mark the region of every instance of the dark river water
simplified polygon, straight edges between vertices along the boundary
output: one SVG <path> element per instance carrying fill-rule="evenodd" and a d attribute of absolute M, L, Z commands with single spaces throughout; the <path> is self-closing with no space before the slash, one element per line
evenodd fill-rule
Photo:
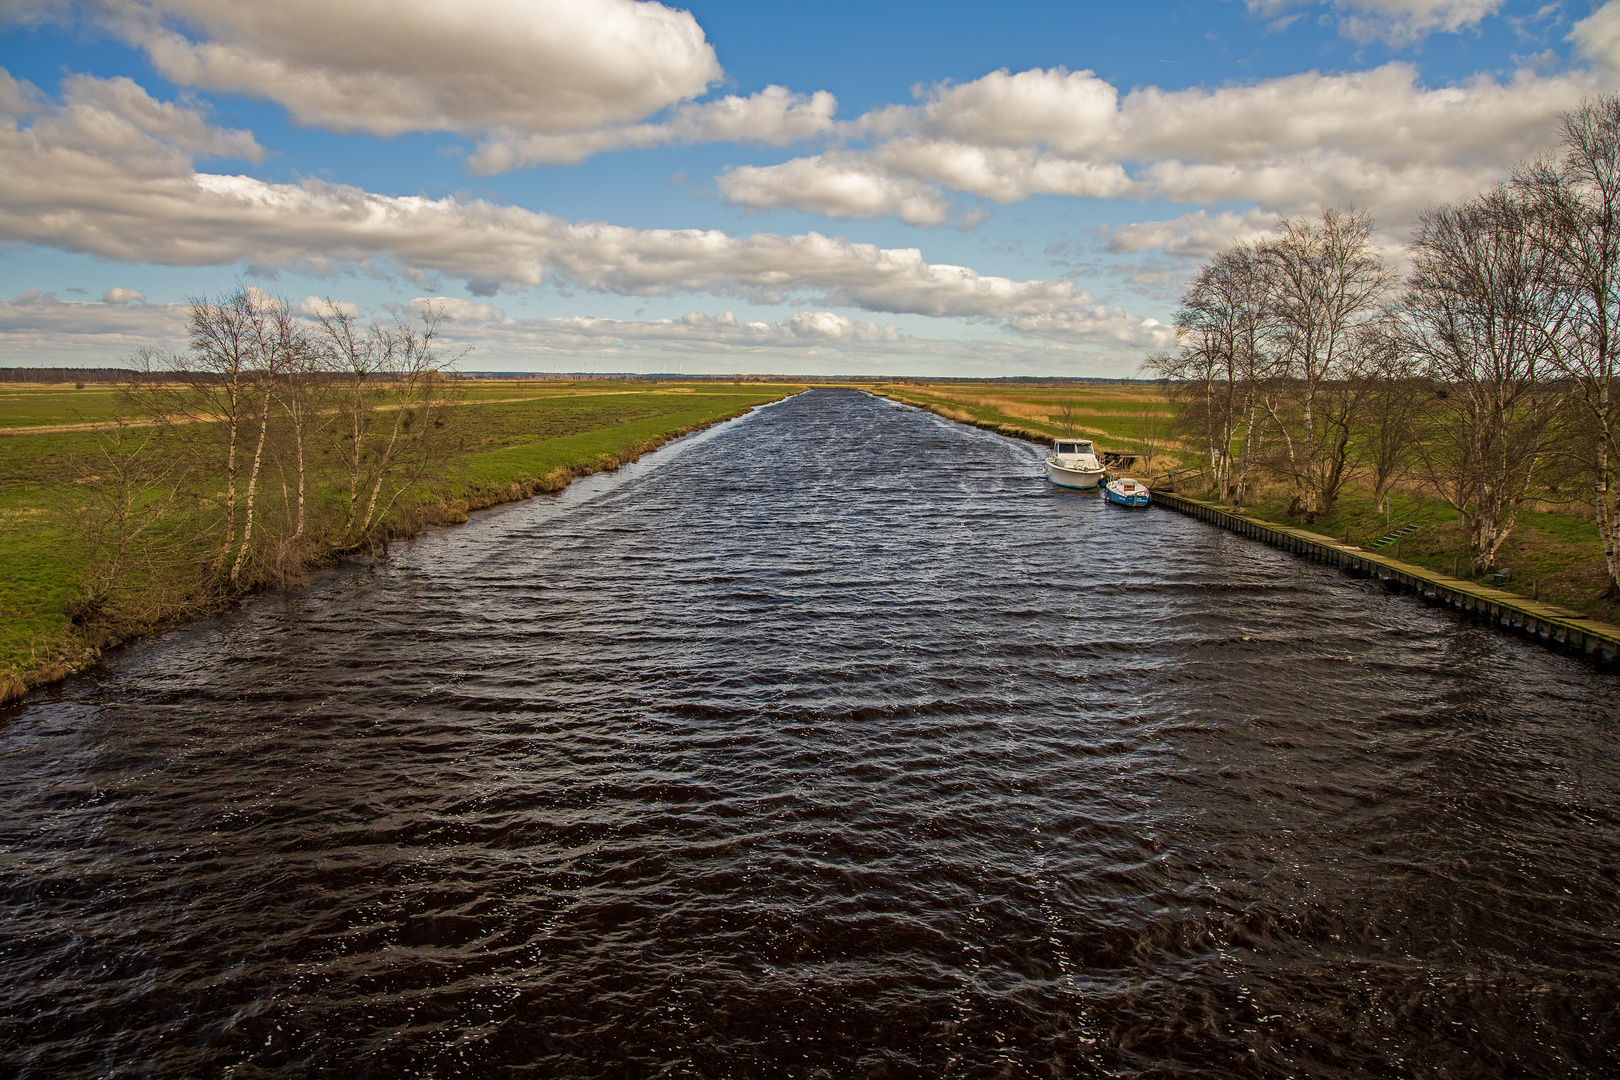
<path fill-rule="evenodd" d="M 562 494 L 504 508 L 307 587 L 126 649 L 96 671 L 0 713 L 0 1072 L 16 1077 L 465 1077 L 1582 1076 L 1620 1073 L 1620 715 L 1615 676 L 1173 513 L 1124 510 L 1042 481 L 1037 449 L 850 391 L 816 391 L 762 409 Z"/>

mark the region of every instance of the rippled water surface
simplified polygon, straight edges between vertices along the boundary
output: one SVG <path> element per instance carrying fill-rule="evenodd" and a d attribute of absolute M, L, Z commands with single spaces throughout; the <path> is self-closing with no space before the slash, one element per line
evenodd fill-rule
<path fill-rule="evenodd" d="M 128 649 L 95 673 L 0 714 L 0 1070 L 15 1076 L 1177 1076 L 1579 1076 L 1620 1071 L 1620 734 L 1614 676 L 1164 510 L 1126 511 L 1040 480 L 1036 449 L 849 391 L 817 391 L 768 407 L 553 498 L 510 506 L 303 589 Z"/>

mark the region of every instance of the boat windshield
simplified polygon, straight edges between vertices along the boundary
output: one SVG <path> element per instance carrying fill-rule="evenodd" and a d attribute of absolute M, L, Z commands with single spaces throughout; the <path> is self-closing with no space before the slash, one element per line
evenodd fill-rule
<path fill-rule="evenodd" d="M 1060 441 L 1055 444 L 1055 452 L 1060 455 L 1067 454 L 1086 454 L 1093 453 L 1093 448 L 1091 443 L 1087 441 L 1070 442 Z"/>

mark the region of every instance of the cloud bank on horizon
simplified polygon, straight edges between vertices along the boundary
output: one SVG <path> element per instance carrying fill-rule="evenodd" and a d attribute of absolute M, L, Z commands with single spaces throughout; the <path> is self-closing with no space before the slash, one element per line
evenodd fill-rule
<path fill-rule="evenodd" d="M 1198 77 L 1173 86 L 1103 76 L 1099 57 L 915 83 L 907 101 L 884 100 L 878 75 L 790 89 L 788 77 L 748 90 L 728 84 L 722 58 L 695 14 L 646 0 L 349 0 L 248 6 L 212 0 L 11 0 L 0 5 L 0 213 L 1 269 L 0 346 L 15 364 L 109 363 L 136 346 L 180 341 L 184 299 L 248 278 L 284 295 L 305 289 L 381 316 L 436 303 L 477 367 L 619 370 L 708 359 L 725 370 L 997 374 L 1131 374 L 1145 353 L 1174 346 L 1169 318 L 1181 283 L 1201 259 L 1235 239 L 1262 236 L 1282 217 L 1353 204 L 1371 208 L 1393 249 L 1424 206 L 1471 196 L 1552 143 L 1559 113 L 1620 84 L 1620 0 L 1572 15 L 1495 0 L 1249 0 L 1222 34 L 1252 33 L 1253 48 L 1303 33 L 1354 60 L 1381 49 L 1379 61 L 1248 76 L 1211 47 Z M 1427 61 L 1422 47 L 1461 41 L 1445 64 Z M 690 310 L 697 297 L 721 301 L 719 315 Z M 872 102 L 841 119 L 839 98 Z"/>

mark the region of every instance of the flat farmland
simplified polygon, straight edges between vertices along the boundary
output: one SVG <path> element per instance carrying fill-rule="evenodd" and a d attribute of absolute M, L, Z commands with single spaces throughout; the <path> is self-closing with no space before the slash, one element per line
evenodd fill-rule
<path fill-rule="evenodd" d="M 79 528 L 89 485 L 98 482 L 98 460 L 121 420 L 138 432 L 159 430 L 149 418 L 129 414 L 117 387 L 9 384 L 0 393 L 0 701 L 84 664 L 99 643 L 95 627 L 76 625 L 71 616 L 87 552 Z M 799 385 L 750 383 L 494 382 L 482 380 L 458 386 L 454 442 L 429 479 L 402 504 L 390 532 L 404 536 L 434 519 L 434 506 L 485 506 L 564 486 L 571 477 L 618 466 L 673 438 L 798 391 Z M 311 492 L 314 505 L 336 499 L 329 475 Z M 218 496 L 204 480 L 187 493 L 205 502 Z"/>

